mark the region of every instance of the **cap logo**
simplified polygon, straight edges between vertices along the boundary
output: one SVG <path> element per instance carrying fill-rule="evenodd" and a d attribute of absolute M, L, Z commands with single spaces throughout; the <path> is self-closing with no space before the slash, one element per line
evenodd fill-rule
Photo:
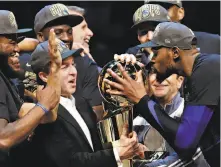
<path fill-rule="evenodd" d="M 12 27 L 18 28 L 17 27 L 17 25 L 14 14 L 11 12 L 10 12 L 8 16 L 9 21 Z"/>
<path fill-rule="evenodd" d="M 155 17 L 156 15 L 160 15 L 160 7 L 158 5 L 150 4 L 145 4 L 137 10 L 134 15 L 134 22 L 137 22 L 143 19 L 145 19 L 151 16 L 151 17 Z"/>
<path fill-rule="evenodd" d="M 61 42 L 59 42 L 58 47 L 59 52 L 62 53 L 63 53 L 64 49 L 67 49 L 67 45 L 65 43 Z"/>
<path fill-rule="evenodd" d="M 168 39 L 165 39 L 165 43 L 169 44 L 170 43 L 172 42 Z"/>
<path fill-rule="evenodd" d="M 65 5 L 61 4 L 55 4 L 51 6 L 50 9 L 49 9 L 53 17 L 54 16 L 62 16 L 70 14 L 68 13 L 68 9 Z"/>
<path fill-rule="evenodd" d="M 149 10 L 146 9 L 142 11 L 142 18 L 148 18 L 150 13 Z"/>

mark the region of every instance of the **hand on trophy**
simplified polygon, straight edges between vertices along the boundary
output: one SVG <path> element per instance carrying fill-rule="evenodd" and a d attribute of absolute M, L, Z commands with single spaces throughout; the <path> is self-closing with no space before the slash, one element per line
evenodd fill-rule
<path fill-rule="evenodd" d="M 119 64 L 117 66 L 123 77 L 124 78 L 119 77 L 116 73 L 109 69 L 106 71 L 118 82 L 114 82 L 107 79 L 104 79 L 105 82 L 115 89 L 110 89 L 105 92 L 112 94 L 113 95 L 122 95 L 126 96 L 129 100 L 136 104 L 137 103 L 139 102 L 141 98 L 147 94 L 146 89 L 143 82 L 142 74 L 142 70 L 138 71 L 137 74 L 136 80 L 133 80 L 128 74 L 122 66 L 123 65 Z M 136 61 L 136 59 L 134 55 L 128 54 L 124 54 L 117 57 L 116 55 L 115 58 L 119 58 L 122 62 L 123 60 L 128 62 L 135 63 Z"/>
<path fill-rule="evenodd" d="M 115 54 L 114 56 L 114 60 L 117 61 L 126 62 L 126 64 L 132 63 L 133 64 L 137 63 L 140 67 L 144 67 L 144 64 L 140 62 L 137 62 L 136 57 L 132 54 L 123 54 L 119 55 Z"/>
<path fill-rule="evenodd" d="M 128 134 L 128 126 L 126 123 L 123 128 L 123 130 L 121 136 L 119 140 L 115 141 L 112 142 L 113 147 L 117 149 L 119 156 L 121 160 L 128 159 L 129 159 L 137 155 L 139 155 L 142 159 L 144 156 L 144 151 L 146 150 L 145 146 L 139 143 L 138 142 L 137 134 L 134 132 L 130 132 L 132 133 Z"/>

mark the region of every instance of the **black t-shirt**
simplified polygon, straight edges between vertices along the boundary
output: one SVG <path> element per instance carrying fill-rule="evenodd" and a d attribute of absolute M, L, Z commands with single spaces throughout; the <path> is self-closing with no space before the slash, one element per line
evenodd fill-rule
<path fill-rule="evenodd" d="M 0 99 L 0 119 L 4 119 L 8 121 L 9 122 L 14 122 L 18 117 L 18 111 L 19 111 L 22 104 L 22 101 L 19 96 L 15 88 L 12 84 L 4 75 L 0 70 L 0 90 L 1 94 Z M 9 151 L 6 151 L 0 150 L 0 165 L 1 167 L 5 167 L 9 166 Z"/>
<path fill-rule="evenodd" d="M 220 55 L 212 54 L 206 55 L 208 54 L 202 54 L 198 56 L 197 56 L 194 63 L 192 74 L 190 78 L 190 96 L 190 103 L 198 105 L 217 105 L 219 100 L 220 94 Z"/>
<path fill-rule="evenodd" d="M 220 136 L 220 55 L 212 54 L 202 54 L 197 56 L 194 63 L 192 74 L 190 78 L 189 86 L 190 90 L 190 99 L 189 104 L 196 105 L 204 105 L 212 107 L 214 112 L 212 117 L 201 139 L 200 145 L 202 149 L 207 149 L 209 150 L 204 152 L 204 155 L 210 164 L 217 162 L 212 158 L 216 159 L 219 155 L 219 146 Z M 213 147 L 212 149 L 208 149 L 209 147 Z"/>
<path fill-rule="evenodd" d="M 213 34 L 205 32 L 198 32 L 194 31 L 194 33 L 197 39 L 197 47 L 201 48 L 200 49 L 201 54 L 202 53 L 211 54 L 220 54 L 220 36 L 216 34 Z"/>

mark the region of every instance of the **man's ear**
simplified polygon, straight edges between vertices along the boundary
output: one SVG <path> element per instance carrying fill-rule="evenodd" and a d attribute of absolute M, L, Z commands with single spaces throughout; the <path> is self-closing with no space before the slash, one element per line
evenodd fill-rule
<path fill-rule="evenodd" d="M 45 40 L 44 36 L 42 32 L 38 32 L 37 34 L 37 38 L 39 42 L 44 42 Z"/>
<path fill-rule="evenodd" d="M 48 74 L 47 74 L 44 72 L 39 72 L 38 75 L 41 80 L 46 83 L 47 83 L 48 78 Z"/>
<path fill-rule="evenodd" d="M 175 62 L 180 60 L 179 49 L 180 48 L 175 47 L 173 49 L 172 47 L 173 57 L 173 58 Z"/>
<path fill-rule="evenodd" d="M 184 17 L 185 15 L 185 11 L 183 7 L 180 7 L 177 12 L 178 19 L 181 21 Z"/>
<path fill-rule="evenodd" d="M 177 81 L 178 81 L 177 84 L 178 89 L 180 89 L 183 84 L 184 78 L 183 76 L 178 76 Z"/>

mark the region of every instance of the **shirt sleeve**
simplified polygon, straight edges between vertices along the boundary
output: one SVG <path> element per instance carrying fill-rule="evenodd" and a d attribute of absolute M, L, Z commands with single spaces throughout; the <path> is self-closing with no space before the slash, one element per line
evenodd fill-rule
<path fill-rule="evenodd" d="M 219 101 L 220 93 L 220 55 L 209 55 L 203 54 L 205 55 L 201 55 L 197 58 L 197 62 L 194 66 L 193 72 L 191 78 L 190 78 L 188 87 L 190 88 L 190 99 L 189 103 L 192 105 L 204 105 L 211 106 L 218 105 Z"/>
<path fill-rule="evenodd" d="M 212 110 L 206 106 L 199 106 L 187 105 L 184 110 L 183 114 L 180 121 L 175 120 L 166 114 L 162 108 L 153 101 L 149 100 L 149 96 L 144 96 L 136 106 L 135 104 L 135 112 L 139 112 L 151 125 L 159 131 L 159 132 L 167 141 L 174 149 L 177 153 L 183 156 L 190 157 L 193 155 L 201 137 L 209 122 L 213 114 Z"/>

